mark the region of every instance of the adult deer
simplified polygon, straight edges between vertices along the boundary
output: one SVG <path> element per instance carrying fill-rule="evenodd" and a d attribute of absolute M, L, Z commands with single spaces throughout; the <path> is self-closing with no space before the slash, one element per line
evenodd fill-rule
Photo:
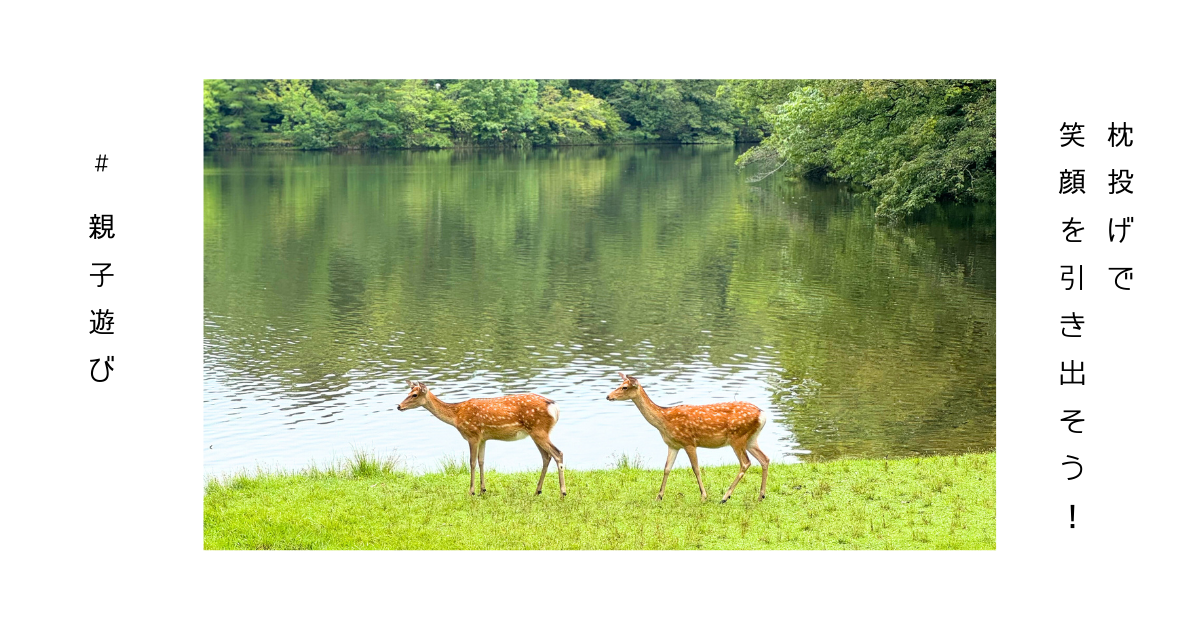
<path fill-rule="evenodd" d="M 471 399 L 457 403 L 446 403 L 435 396 L 423 383 L 409 381 L 410 393 L 397 407 L 401 411 L 423 406 L 437 418 L 455 427 L 468 443 L 471 471 L 469 494 L 475 495 L 475 469 L 478 464 L 480 492 L 486 492 L 484 477 L 484 455 L 486 440 L 516 441 L 530 436 L 541 454 L 543 467 L 535 492 L 540 495 L 551 457 L 555 459 L 562 497 L 566 495 L 562 452 L 549 441 L 549 433 L 558 420 L 559 412 L 554 401 L 536 394 L 520 394 L 493 398 Z"/>
<path fill-rule="evenodd" d="M 765 498 L 769 459 L 757 445 L 757 439 L 766 422 L 761 409 L 751 403 L 737 402 L 661 407 L 652 402 L 636 378 L 619 373 L 623 383 L 606 396 L 609 401 L 632 400 L 648 422 L 658 430 L 669 449 L 662 483 L 656 500 L 663 498 L 669 474 L 674 464 L 679 448 L 686 451 L 701 492 L 702 500 L 707 498 L 697 458 L 696 447 L 713 448 L 732 447 L 740 463 L 740 471 L 720 502 L 727 501 L 751 464 L 748 452 L 758 460 L 763 471 L 759 499 Z"/>

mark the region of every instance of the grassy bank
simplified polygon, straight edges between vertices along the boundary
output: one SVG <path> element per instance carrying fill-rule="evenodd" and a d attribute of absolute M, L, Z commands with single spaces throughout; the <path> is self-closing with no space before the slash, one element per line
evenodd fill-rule
<path fill-rule="evenodd" d="M 533 496 L 538 473 L 488 473 L 488 494 L 471 498 L 466 492 L 468 477 L 465 465 L 445 466 L 442 472 L 414 475 L 364 455 L 338 468 L 291 474 L 268 473 L 208 481 L 204 496 L 204 548 L 217 549 L 995 549 L 995 453 L 892 460 L 843 460 L 823 463 L 771 465 L 766 501 L 756 501 L 760 470 L 752 466 L 727 505 L 718 500 L 737 471 L 735 466 L 705 467 L 702 471 L 711 500 L 702 503 L 691 471 L 685 464 L 673 471 L 663 502 L 654 501 L 662 471 L 627 468 L 567 472 L 568 497 L 556 496 L 553 465 L 547 477 L 547 494 Z"/>

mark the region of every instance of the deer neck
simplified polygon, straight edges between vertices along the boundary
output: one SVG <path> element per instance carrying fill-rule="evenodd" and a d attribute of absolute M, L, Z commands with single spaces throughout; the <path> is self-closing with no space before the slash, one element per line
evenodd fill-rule
<path fill-rule="evenodd" d="M 427 401 L 423 406 L 431 413 L 440 420 L 452 426 L 457 426 L 456 419 L 457 415 L 455 407 L 458 405 L 442 401 L 431 392 L 426 395 Z"/>
<path fill-rule="evenodd" d="M 633 397 L 632 400 L 647 421 L 661 431 L 665 429 L 665 414 L 666 408 L 656 405 L 649 397 L 645 390 L 641 389 L 638 395 Z"/>

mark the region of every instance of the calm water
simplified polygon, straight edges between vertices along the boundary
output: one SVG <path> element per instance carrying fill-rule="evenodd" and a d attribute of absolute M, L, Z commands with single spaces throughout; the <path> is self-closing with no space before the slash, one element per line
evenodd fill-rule
<path fill-rule="evenodd" d="M 571 468 L 608 468 L 618 453 L 641 457 L 646 467 L 661 467 L 667 449 L 631 403 L 606 402 L 620 370 L 637 376 L 658 404 L 744 399 L 771 411 L 773 420 L 759 442 L 771 458 L 785 461 L 965 452 L 995 447 L 995 214 L 980 209 L 939 209 L 920 223 L 899 227 L 877 226 L 868 207 L 846 189 L 769 179 L 752 185 L 733 166 L 737 148 L 652 146 L 531 151 L 456 151 L 359 154 L 218 154 L 205 156 L 204 449 L 207 475 L 260 466 L 292 469 L 348 456 L 354 448 L 399 455 L 412 468 L 432 468 L 448 457 L 466 460 L 466 441 L 423 409 L 396 412 L 407 379 L 423 380 L 446 401 L 530 391 L 558 400 L 562 416 L 552 435 Z M 489 443 L 487 465 L 503 470 L 534 469 L 541 461 L 531 441 Z M 732 450 L 701 450 L 702 463 L 735 462 Z"/>

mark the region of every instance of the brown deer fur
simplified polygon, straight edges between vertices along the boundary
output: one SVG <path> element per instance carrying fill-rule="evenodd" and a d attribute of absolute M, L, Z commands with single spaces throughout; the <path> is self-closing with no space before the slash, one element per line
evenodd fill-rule
<path fill-rule="evenodd" d="M 657 499 L 662 499 L 669 476 L 679 449 L 684 449 L 688 455 L 703 499 L 708 497 L 702 481 L 696 451 L 697 447 L 711 448 L 732 447 L 740 463 L 740 471 L 722 499 L 722 503 L 728 500 L 750 465 L 748 453 L 756 458 L 762 467 L 762 478 L 759 499 L 765 498 L 769 459 L 757 445 L 757 439 L 765 424 L 765 419 L 757 406 L 744 402 L 735 402 L 661 407 L 653 403 L 635 378 L 620 374 L 623 383 L 606 396 L 609 401 L 632 400 L 648 422 L 658 430 L 669 449 L 662 483 Z"/>
<path fill-rule="evenodd" d="M 521 394 L 490 398 L 471 399 L 457 403 L 447 403 L 439 399 L 423 384 L 409 381 L 410 393 L 397 407 L 401 411 L 422 406 L 439 419 L 456 428 L 469 445 L 471 476 L 469 494 L 475 495 L 475 470 L 478 465 L 481 493 L 486 491 L 484 480 L 484 453 L 486 440 L 516 441 L 528 436 L 532 438 L 542 457 L 543 467 L 535 493 L 540 495 L 551 458 L 555 459 L 562 497 L 566 495 L 562 452 L 550 442 L 549 433 L 557 422 L 559 413 L 554 401 L 536 394 Z"/>

